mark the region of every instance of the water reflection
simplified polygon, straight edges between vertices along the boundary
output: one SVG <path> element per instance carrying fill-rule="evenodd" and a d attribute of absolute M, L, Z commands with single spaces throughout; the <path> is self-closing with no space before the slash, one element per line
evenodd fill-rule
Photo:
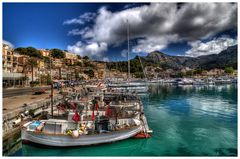
<path fill-rule="evenodd" d="M 145 110 L 148 115 L 149 123 L 161 141 L 161 146 L 165 148 L 161 149 L 161 154 L 175 156 L 181 155 L 188 156 L 211 156 L 222 155 L 229 156 L 237 154 L 237 85 L 223 85 L 221 86 L 183 86 L 179 87 L 175 86 L 150 86 L 151 93 L 149 101 L 145 104 L 149 106 Z M 153 116 L 152 114 L 157 114 Z"/>

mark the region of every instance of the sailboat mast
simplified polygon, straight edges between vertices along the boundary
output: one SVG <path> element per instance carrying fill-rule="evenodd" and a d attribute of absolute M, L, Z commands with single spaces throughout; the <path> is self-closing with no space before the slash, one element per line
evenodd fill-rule
<path fill-rule="evenodd" d="M 129 24 L 127 19 L 127 31 L 128 45 L 128 55 L 127 53 L 128 61 L 128 81 L 130 77 L 130 66 L 129 53 Z"/>
<path fill-rule="evenodd" d="M 50 94 L 51 98 L 51 115 L 53 119 L 53 85 L 52 72 L 52 57 L 51 59 L 52 54 L 50 57 L 50 72 L 51 86 L 51 96 Z"/>

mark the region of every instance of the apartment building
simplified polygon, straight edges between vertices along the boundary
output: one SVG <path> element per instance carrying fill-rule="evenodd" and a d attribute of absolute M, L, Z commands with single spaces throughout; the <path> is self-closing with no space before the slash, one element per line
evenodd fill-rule
<path fill-rule="evenodd" d="M 9 46 L 10 45 L 4 44 L 2 46 L 2 63 L 3 81 L 3 87 L 8 87 L 15 86 L 13 87 L 23 85 L 24 81 L 24 77 L 25 77 L 23 73 L 22 74 L 23 68 L 23 66 L 19 64 L 19 58 L 22 56 L 14 52 L 14 49 Z"/>

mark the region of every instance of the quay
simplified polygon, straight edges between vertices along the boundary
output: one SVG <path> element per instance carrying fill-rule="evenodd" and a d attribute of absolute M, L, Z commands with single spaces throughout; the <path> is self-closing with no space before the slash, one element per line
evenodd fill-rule
<path fill-rule="evenodd" d="M 21 146 L 21 139 L 20 135 L 21 131 L 21 126 L 20 128 L 21 123 L 28 121 L 32 119 L 36 118 L 40 119 L 44 117 L 50 112 L 51 108 L 51 102 L 50 93 L 48 90 L 47 92 L 41 95 L 26 95 L 10 97 L 3 98 L 3 118 L 2 116 L 3 122 L 2 138 L 3 140 L 3 151 L 2 149 L 3 156 L 8 156 L 12 154 L 18 150 Z M 55 89 L 54 92 L 53 103 L 54 109 L 55 114 L 56 110 L 55 106 L 64 100 L 64 96 L 74 97 L 77 95 L 82 96 L 86 94 L 87 92 L 83 87 L 79 87 L 73 92 L 71 88 L 66 88 L 65 91 L 65 95 L 59 94 Z"/>

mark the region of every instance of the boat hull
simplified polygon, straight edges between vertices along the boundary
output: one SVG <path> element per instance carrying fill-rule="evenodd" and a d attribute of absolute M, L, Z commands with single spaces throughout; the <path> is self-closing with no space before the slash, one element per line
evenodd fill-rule
<path fill-rule="evenodd" d="M 21 134 L 22 139 L 23 143 L 26 143 L 26 141 L 30 141 L 30 142 L 38 144 L 43 145 L 58 147 L 64 147 L 83 146 L 95 145 L 98 144 L 109 143 L 126 139 L 134 136 L 143 130 L 141 125 L 138 126 L 125 130 L 118 131 L 93 135 L 83 135 L 77 138 L 73 138 L 72 136 L 66 135 L 56 135 L 48 134 L 36 133 L 28 131 L 22 129 Z"/>

